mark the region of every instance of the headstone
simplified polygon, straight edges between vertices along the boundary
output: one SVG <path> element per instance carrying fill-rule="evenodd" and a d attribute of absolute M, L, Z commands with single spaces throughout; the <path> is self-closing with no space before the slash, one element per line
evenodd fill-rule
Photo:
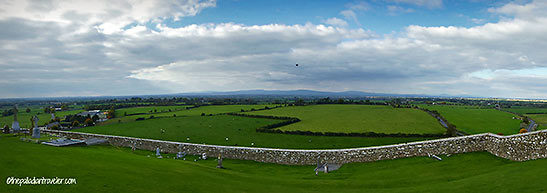
<path fill-rule="evenodd" d="M 159 146 L 156 150 L 156 154 L 157 158 L 163 158 L 161 155 Z"/>
<path fill-rule="evenodd" d="M 38 127 L 38 123 L 39 119 L 36 115 L 34 116 L 33 116 L 32 120 L 34 123 L 34 127 L 32 131 L 32 138 L 40 138 L 40 129 Z"/>
<path fill-rule="evenodd" d="M 176 159 L 180 159 L 186 156 L 186 153 L 185 152 L 181 152 L 179 151 L 176 156 Z"/>
<path fill-rule="evenodd" d="M 20 127 L 19 123 L 17 119 L 17 115 L 18 111 L 17 106 L 14 106 L 14 121 L 12 123 L 12 130 L 14 133 L 18 133 L 20 131 Z"/>
<path fill-rule="evenodd" d="M 207 157 L 206 153 L 203 153 L 201 157 L 204 161 L 205 159 L 206 161 Z"/>
<path fill-rule="evenodd" d="M 133 142 L 132 147 L 132 148 L 133 153 L 136 149 L 136 142 Z"/>
<path fill-rule="evenodd" d="M 10 132 L 10 128 L 6 125 L 7 126 L 3 127 L 3 133 L 5 134 L 9 134 Z"/>
<path fill-rule="evenodd" d="M 53 113 L 51 113 L 51 120 L 55 120 L 55 114 Z"/>
<path fill-rule="evenodd" d="M 224 168 L 222 164 L 222 158 L 220 154 L 219 153 L 218 160 L 217 168 L 222 168 L 220 169 Z"/>

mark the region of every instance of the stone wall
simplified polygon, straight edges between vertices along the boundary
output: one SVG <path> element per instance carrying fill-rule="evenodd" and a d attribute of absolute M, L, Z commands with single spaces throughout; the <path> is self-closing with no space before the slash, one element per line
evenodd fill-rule
<path fill-rule="evenodd" d="M 425 141 L 383 146 L 360 148 L 321 150 L 303 150 L 223 146 L 186 143 L 127 137 L 52 130 L 42 130 L 42 132 L 64 136 L 68 138 L 98 138 L 107 139 L 111 145 L 126 147 L 131 147 L 135 144 L 136 148 L 140 149 L 154 151 L 158 146 L 163 153 L 174 153 L 181 151 L 195 155 L 205 153 L 209 156 L 217 157 L 220 153 L 223 158 L 247 160 L 252 160 L 260 162 L 294 165 L 313 165 L 319 162 L 339 163 L 364 162 L 420 156 L 426 156 L 429 154 L 441 155 L 480 151 L 487 151 L 497 156 L 508 159 L 518 161 L 523 161 L 547 157 L 547 131 L 538 131 L 524 134 L 520 134 L 509 136 L 500 136 L 489 133 Z"/>

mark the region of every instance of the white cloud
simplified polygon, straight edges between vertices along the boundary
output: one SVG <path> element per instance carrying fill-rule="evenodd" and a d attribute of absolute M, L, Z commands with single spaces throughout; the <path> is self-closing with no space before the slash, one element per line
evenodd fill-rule
<path fill-rule="evenodd" d="M 439 8 L 443 6 L 443 1 L 441 0 L 386 0 L 389 2 L 402 3 L 409 4 L 413 4 L 413 5 L 425 7 L 430 8 Z"/>
<path fill-rule="evenodd" d="M 349 20 L 353 20 L 356 24 L 360 26 L 361 25 L 357 17 L 356 13 L 352 10 L 344 10 L 339 13 L 342 14 L 345 18 Z"/>
<path fill-rule="evenodd" d="M 325 24 L 328 24 L 333 26 L 342 27 L 347 27 L 348 25 L 348 24 L 345 20 L 334 17 L 332 18 L 330 18 L 324 21 Z"/>
<path fill-rule="evenodd" d="M 510 9 L 503 6 L 490 11 L 511 18 L 495 23 L 488 23 L 471 28 L 451 26 L 439 27 L 410 26 L 396 35 L 378 36 L 372 32 L 361 29 L 352 30 L 344 27 L 343 23 L 331 18 L 327 25 L 306 24 L 302 25 L 248 25 L 229 23 L 190 25 L 175 28 L 157 21 L 155 28 L 143 23 L 138 18 L 149 21 L 177 16 L 171 12 L 163 11 L 145 16 L 115 16 L 132 14 L 108 12 L 115 18 L 128 18 L 129 25 L 109 19 L 101 19 L 99 11 L 94 11 L 90 17 L 84 17 L 86 11 L 67 8 L 66 18 L 48 19 L 51 13 L 0 14 L 0 57 L 1 97 L 18 96 L 87 95 L 148 94 L 210 90 L 277 89 L 360 90 L 393 93 L 464 94 L 483 96 L 528 97 L 547 98 L 545 73 L 538 73 L 547 67 L 547 35 L 547 16 L 535 10 L 537 17 L 517 11 L 500 11 Z M 36 5 L 31 9 L 57 10 L 54 0 L 51 4 Z M 92 29 L 106 23 L 113 23 L 112 33 Z M 547 9 L 542 3 L 533 2 L 520 6 Z M 198 13 L 190 10 L 180 12 L 189 15 Z M 34 16 L 41 14 L 48 17 Z"/>

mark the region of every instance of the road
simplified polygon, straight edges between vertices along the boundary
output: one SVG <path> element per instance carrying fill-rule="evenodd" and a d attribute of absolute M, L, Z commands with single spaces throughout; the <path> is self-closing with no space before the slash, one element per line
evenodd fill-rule
<path fill-rule="evenodd" d="M 535 125 L 536 125 L 534 120 L 530 119 L 529 118 L 530 124 L 528 126 L 527 131 L 530 132 L 531 132 L 534 126 Z"/>

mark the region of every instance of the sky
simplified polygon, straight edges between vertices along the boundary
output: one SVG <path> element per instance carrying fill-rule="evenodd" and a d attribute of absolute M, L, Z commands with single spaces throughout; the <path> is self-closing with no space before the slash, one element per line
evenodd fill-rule
<path fill-rule="evenodd" d="M 312 0 L 165 0 L 161 1 L 137 0 L 88 1 L 84 0 L 19 0 L 9 1 L 1 0 L 0 11 L 0 98 L 80 96 L 144 95 L 192 92 L 249 90 L 254 89 L 277 90 L 307 89 L 325 91 L 359 91 L 383 93 L 522 98 L 547 98 L 547 0 L 515 0 L 371 0 L 367 1 L 351 0 L 328 1 Z"/>

